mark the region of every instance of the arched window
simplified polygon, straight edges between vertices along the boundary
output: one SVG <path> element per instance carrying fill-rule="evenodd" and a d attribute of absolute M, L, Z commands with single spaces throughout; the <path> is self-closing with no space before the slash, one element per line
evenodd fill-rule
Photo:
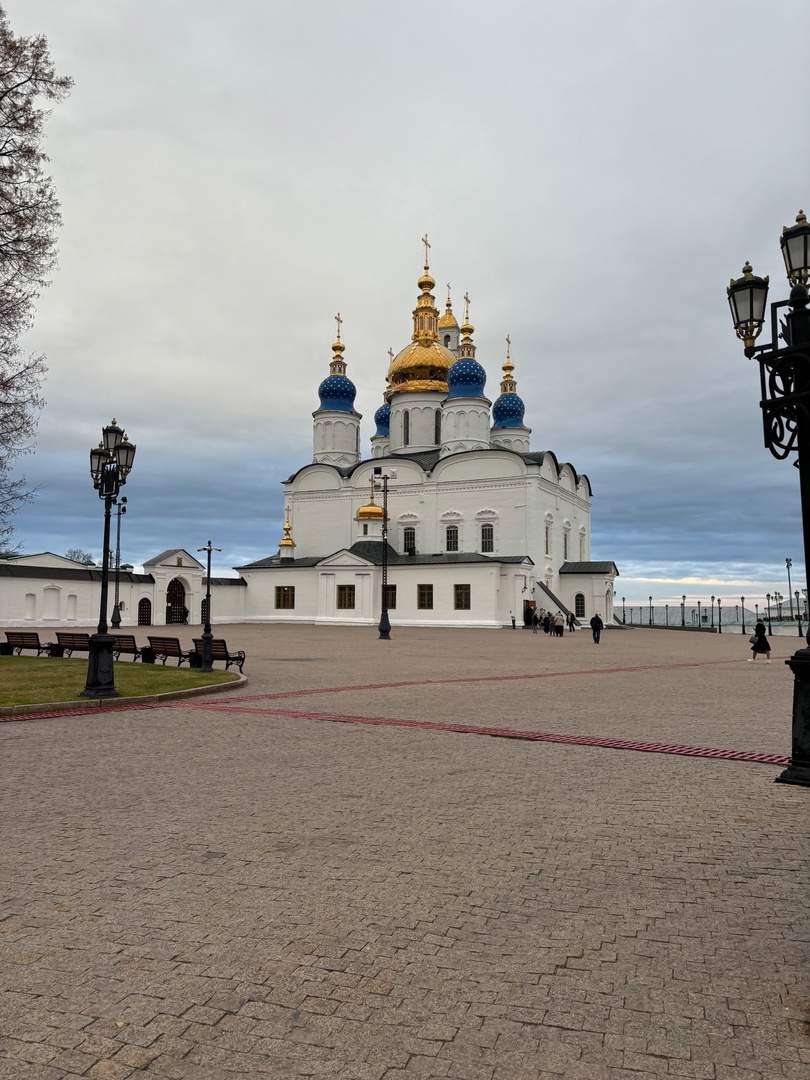
<path fill-rule="evenodd" d="M 492 524 L 488 523 L 484 523 L 481 527 L 481 552 L 494 552 L 494 528 Z"/>
<path fill-rule="evenodd" d="M 441 443 L 441 410 L 437 408 L 435 412 L 434 429 L 434 441 L 437 445 Z"/>
<path fill-rule="evenodd" d="M 548 557 L 552 552 L 552 527 L 550 523 L 545 523 L 545 553 Z"/>
<path fill-rule="evenodd" d="M 447 333 L 444 337 L 444 347 L 449 349 L 450 347 L 451 336 Z"/>
<path fill-rule="evenodd" d="M 457 552 L 459 549 L 459 530 L 457 525 L 448 525 L 446 528 L 446 552 Z"/>
<path fill-rule="evenodd" d="M 403 414 L 403 445 L 406 446 L 410 445 L 410 418 L 409 411 L 405 410 Z"/>
<path fill-rule="evenodd" d="M 403 528 L 403 548 L 406 553 L 416 552 L 416 528 L 411 526 Z"/>
<path fill-rule="evenodd" d="M 581 593 L 577 593 L 575 597 L 575 609 L 574 613 L 577 618 L 585 618 L 585 596 Z"/>
<path fill-rule="evenodd" d="M 563 534 L 563 560 L 567 561 L 569 558 L 570 534 L 568 530 L 566 529 Z"/>

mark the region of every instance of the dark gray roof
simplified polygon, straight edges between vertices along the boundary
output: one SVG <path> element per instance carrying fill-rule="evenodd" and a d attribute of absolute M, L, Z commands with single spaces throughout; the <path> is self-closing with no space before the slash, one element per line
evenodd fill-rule
<path fill-rule="evenodd" d="M 95 568 L 91 567 L 83 568 L 77 565 L 75 569 L 70 567 L 50 567 L 26 565 L 16 565 L 4 561 L 0 563 L 0 577 L 54 579 L 82 581 L 100 581 L 102 574 L 101 568 Z M 119 575 L 119 581 L 133 583 L 153 583 L 154 579 L 151 574 L 137 574 L 120 570 Z M 112 570 L 109 575 L 110 580 L 114 579 Z"/>
<path fill-rule="evenodd" d="M 211 577 L 211 586 L 242 586 L 246 587 L 247 583 L 243 578 L 219 577 Z M 207 577 L 203 574 L 202 581 L 203 585 L 207 584 Z"/>
<path fill-rule="evenodd" d="M 613 573 L 618 576 L 620 575 L 615 563 L 611 561 L 605 562 L 567 562 L 562 565 L 560 569 L 560 574 L 579 574 L 583 575 L 594 574 L 602 575 Z"/>
<path fill-rule="evenodd" d="M 399 553 L 389 543 L 387 560 L 389 566 L 430 565 L 482 563 L 497 563 L 520 564 L 526 561 L 533 563 L 529 556 L 497 556 L 471 552 L 438 553 L 432 554 L 419 553 L 412 556 Z M 319 564 L 331 556 L 325 555 L 295 559 L 275 555 L 235 569 L 244 570 L 279 567 L 300 568 L 312 567 Z M 382 541 L 363 540 L 357 542 L 348 549 L 350 553 L 375 565 L 381 565 L 383 560 Z"/>

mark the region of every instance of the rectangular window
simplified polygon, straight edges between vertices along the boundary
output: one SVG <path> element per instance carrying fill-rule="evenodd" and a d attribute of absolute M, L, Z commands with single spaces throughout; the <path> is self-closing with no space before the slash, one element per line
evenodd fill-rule
<path fill-rule="evenodd" d="M 563 538 L 563 558 L 566 562 L 569 557 L 569 538 L 570 534 L 565 530 Z"/>
<path fill-rule="evenodd" d="M 471 588 L 469 584 L 454 584 L 454 604 L 455 610 L 470 610 L 471 606 Z"/>
<path fill-rule="evenodd" d="M 342 610 L 353 610 L 355 607 L 355 585 L 337 585 L 337 609 Z"/>
<path fill-rule="evenodd" d="M 417 586 L 418 598 L 418 609 L 423 610 L 433 610 L 433 584 L 421 584 Z"/>
<path fill-rule="evenodd" d="M 295 609 L 295 586 L 277 586 L 275 589 L 275 609 Z"/>
<path fill-rule="evenodd" d="M 388 610 L 396 610 L 396 594 L 397 586 L 389 583 L 386 587 L 386 606 Z"/>
<path fill-rule="evenodd" d="M 547 524 L 545 527 L 545 553 L 547 556 L 551 554 L 551 526 Z"/>
<path fill-rule="evenodd" d="M 457 525 L 449 525 L 446 529 L 446 552 L 457 552 L 459 549 L 459 530 Z"/>

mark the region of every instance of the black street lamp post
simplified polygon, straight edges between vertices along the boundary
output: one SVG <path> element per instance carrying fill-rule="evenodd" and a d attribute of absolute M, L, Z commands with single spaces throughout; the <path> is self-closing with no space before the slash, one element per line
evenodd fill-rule
<path fill-rule="evenodd" d="M 120 564 L 120 546 L 121 524 L 121 516 L 127 512 L 127 498 L 123 496 L 120 500 L 114 499 L 113 502 L 116 506 L 116 515 L 117 519 L 116 530 L 115 581 L 114 608 L 110 619 L 113 628 L 117 630 L 120 627 L 121 621 L 119 598 Z"/>
<path fill-rule="evenodd" d="M 799 591 L 795 590 L 797 620 L 798 634 L 799 637 L 802 637 L 802 627 L 801 612 L 799 595 Z"/>
<path fill-rule="evenodd" d="M 745 621 L 745 600 L 744 596 L 741 596 L 741 603 L 742 623 L 741 630 L 742 634 L 746 634 Z"/>
<path fill-rule="evenodd" d="M 383 498 L 382 541 L 382 583 L 381 614 L 378 628 L 379 632 L 378 637 L 382 640 L 390 640 L 390 621 L 388 611 L 388 479 L 396 478 L 396 472 L 392 470 L 390 474 L 384 474 L 381 466 L 374 466 L 375 487 L 378 480 L 382 486 Z M 516 621 L 513 618 L 513 629 Z"/>
<path fill-rule="evenodd" d="M 771 594 L 767 592 L 766 596 L 767 604 L 767 610 L 768 630 L 769 634 L 772 634 L 771 615 Z"/>
<path fill-rule="evenodd" d="M 697 604 L 697 620 L 699 629 L 702 625 L 701 616 L 701 603 L 698 599 Z"/>
<path fill-rule="evenodd" d="M 653 600 L 652 596 L 649 596 L 649 625 L 652 626 L 653 624 L 653 613 L 652 600 Z"/>
<path fill-rule="evenodd" d="M 784 228 L 780 240 L 787 276 L 791 287 L 789 299 L 770 304 L 771 343 L 758 346 L 754 344 L 764 325 L 769 279 L 756 276 L 747 261 L 740 279 L 732 280 L 727 292 L 736 334 L 743 343 L 746 357 L 757 359 L 760 370 L 761 402 L 765 445 L 777 459 L 782 460 L 796 450 L 802 517 L 805 575 L 810 567 L 810 320 L 808 282 L 810 278 L 810 226 L 804 213 L 800 211 L 793 226 Z M 777 779 L 782 782 L 810 786 L 810 631 L 808 627 L 807 648 L 800 649 L 786 662 L 794 674 L 791 757 L 788 767 Z M 781 322 L 779 316 L 783 308 L 790 308 Z"/>
<path fill-rule="evenodd" d="M 685 606 L 686 596 L 682 595 L 681 609 L 682 621 L 682 627 L 685 627 L 686 623 L 685 622 Z"/>
<path fill-rule="evenodd" d="M 788 596 L 790 608 L 790 619 L 793 620 L 793 597 L 790 571 L 792 567 L 792 558 L 786 558 L 786 566 L 788 582 Z"/>
<path fill-rule="evenodd" d="M 715 597 L 713 594 L 711 597 L 711 627 L 714 628 L 714 607 Z"/>
<path fill-rule="evenodd" d="M 669 624 L 669 620 L 668 611 L 669 607 L 668 602 L 665 606 L 665 624 L 668 629 Z"/>
<path fill-rule="evenodd" d="M 126 435 L 113 418 L 111 423 L 102 429 L 102 440 L 97 448 L 90 450 L 90 469 L 93 483 L 104 503 L 104 523 L 99 622 L 97 632 L 89 638 L 89 659 L 86 685 L 79 695 L 90 698 L 106 698 L 119 696 L 114 684 L 113 651 L 114 637 L 108 633 L 107 614 L 110 553 L 110 531 L 112 506 L 133 465 L 136 449 L 135 445 L 129 443 Z"/>
<path fill-rule="evenodd" d="M 625 598 L 623 595 L 622 600 L 622 621 L 625 626 L 626 624 L 626 615 L 625 602 Z"/>
<path fill-rule="evenodd" d="M 209 672 L 213 671 L 212 648 L 213 636 L 211 626 L 211 555 L 214 550 L 220 553 L 221 549 L 212 547 L 210 538 L 206 546 L 199 548 L 198 552 L 207 552 L 206 604 L 204 628 L 201 637 L 202 645 L 201 672 Z"/>
<path fill-rule="evenodd" d="M 718 619 L 718 633 L 722 633 L 722 627 L 721 604 L 721 598 L 717 597 Z"/>

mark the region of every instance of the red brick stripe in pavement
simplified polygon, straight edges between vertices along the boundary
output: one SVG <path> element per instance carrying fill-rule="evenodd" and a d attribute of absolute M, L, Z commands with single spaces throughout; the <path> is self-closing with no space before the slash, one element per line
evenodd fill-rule
<path fill-rule="evenodd" d="M 788 765 L 789 757 L 724 749 L 542 732 L 537 732 L 390 718 L 373 718 L 350 715 L 248 707 L 245 702 L 275 700 L 293 697 L 418 686 L 525 680 L 590 675 L 601 675 L 687 668 L 740 662 L 735 659 L 584 670 L 431 680 L 412 680 L 390 683 L 314 688 L 228 698 L 218 698 L 215 703 L 202 698 L 189 701 L 120 706 L 112 704 L 108 707 L 30 714 L 0 716 L 0 722 L 45 719 L 61 716 L 80 716 L 109 712 L 166 708 L 181 708 L 215 712 L 237 712 L 330 722 L 401 727 L 503 738 L 617 749 L 778 765 Z"/>
<path fill-rule="evenodd" d="M 253 714 L 340 723 L 351 723 L 375 726 L 403 727 L 416 729 L 488 736 L 492 737 L 626 750 L 778 765 L 787 765 L 790 759 L 786 756 L 724 749 L 575 735 L 505 729 L 446 723 L 301 711 L 230 706 L 224 703 L 208 704 L 198 701 L 188 707 L 206 711 Z"/>

